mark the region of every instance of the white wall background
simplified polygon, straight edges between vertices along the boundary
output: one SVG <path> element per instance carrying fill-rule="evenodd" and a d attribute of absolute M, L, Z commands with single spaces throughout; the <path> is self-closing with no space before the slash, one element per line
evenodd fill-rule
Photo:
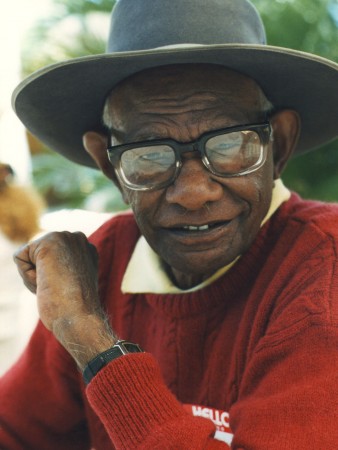
<path fill-rule="evenodd" d="M 20 80 L 20 52 L 21 44 L 27 31 L 34 23 L 37 20 L 45 15 L 47 16 L 51 10 L 52 6 L 51 0 L 13 0 L 6 3 L 6 8 L 3 8 L 0 17 L 0 51 L 1 59 L 0 82 L 0 161 L 10 164 L 16 172 L 18 181 L 24 184 L 29 182 L 30 176 L 30 159 L 24 129 L 20 122 L 16 117 L 11 107 L 11 94 L 14 88 Z"/>

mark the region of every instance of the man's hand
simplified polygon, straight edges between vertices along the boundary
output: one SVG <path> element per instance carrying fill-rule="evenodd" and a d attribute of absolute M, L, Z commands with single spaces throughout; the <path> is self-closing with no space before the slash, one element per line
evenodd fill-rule
<path fill-rule="evenodd" d="M 70 320 L 75 317 L 85 316 L 96 312 L 99 306 L 97 287 L 97 256 L 95 247 L 90 244 L 82 233 L 75 233 L 64 232 L 60 233 L 50 233 L 43 237 L 26 245 L 17 251 L 14 258 L 25 284 L 30 291 L 37 294 L 38 305 L 40 317 L 45 326 L 52 332 L 56 322 L 63 319 Z"/>
<path fill-rule="evenodd" d="M 14 256 L 20 274 L 29 290 L 36 293 L 40 318 L 43 323 L 72 355 L 81 368 L 96 355 L 112 346 L 115 340 L 100 306 L 97 283 L 98 259 L 95 247 L 89 243 L 83 233 L 53 232 L 20 248 Z"/>

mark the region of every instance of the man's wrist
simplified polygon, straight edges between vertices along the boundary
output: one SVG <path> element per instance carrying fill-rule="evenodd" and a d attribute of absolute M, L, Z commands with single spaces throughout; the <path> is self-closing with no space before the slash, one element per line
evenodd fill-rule
<path fill-rule="evenodd" d="M 95 315 L 87 315 L 73 319 L 60 319 L 57 324 L 53 327 L 53 332 L 55 336 L 61 344 L 70 354 L 76 362 L 81 372 L 89 362 L 98 355 L 111 348 L 118 340 L 114 335 L 105 318 Z"/>

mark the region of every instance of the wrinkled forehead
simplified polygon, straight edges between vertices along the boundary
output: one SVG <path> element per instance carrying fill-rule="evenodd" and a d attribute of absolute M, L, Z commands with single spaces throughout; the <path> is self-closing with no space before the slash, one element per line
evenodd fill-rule
<path fill-rule="evenodd" d="M 145 103 L 165 101 L 169 108 L 175 106 L 179 103 L 183 105 L 188 102 L 209 99 L 213 101 L 226 102 L 229 106 L 233 105 L 255 112 L 264 111 L 270 108 L 270 104 L 257 83 L 252 79 L 242 74 L 218 65 L 202 64 L 180 64 L 149 69 L 135 74 L 119 83 L 111 92 L 106 101 L 104 118 L 106 123 L 109 122 L 109 117 L 122 113 Z"/>

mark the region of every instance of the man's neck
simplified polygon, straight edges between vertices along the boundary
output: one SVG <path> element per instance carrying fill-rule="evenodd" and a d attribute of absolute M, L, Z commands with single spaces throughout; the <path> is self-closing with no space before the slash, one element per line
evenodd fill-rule
<path fill-rule="evenodd" d="M 209 278 L 213 273 L 203 274 L 204 275 L 198 274 L 187 274 L 165 264 L 164 269 L 166 273 L 173 283 L 174 285 L 183 290 L 191 289 L 191 288 L 200 284 L 205 280 Z"/>

